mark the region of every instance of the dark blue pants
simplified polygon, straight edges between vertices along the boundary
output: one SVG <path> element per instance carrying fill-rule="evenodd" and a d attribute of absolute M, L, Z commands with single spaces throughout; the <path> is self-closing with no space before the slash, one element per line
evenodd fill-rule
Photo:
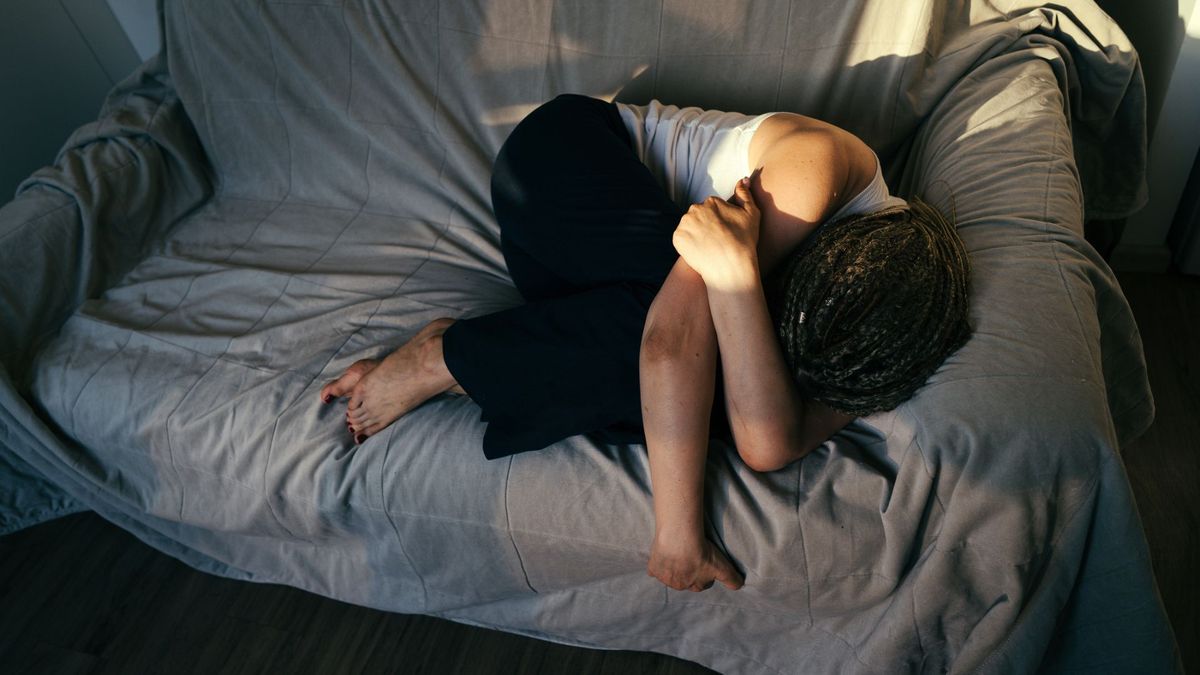
<path fill-rule="evenodd" d="M 541 448 L 575 434 L 597 432 L 603 441 L 643 442 L 638 365 L 642 329 L 650 305 L 678 256 L 670 238 L 684 212 L 672 201 L 637 157 L 615 104 L 567 93 L 540 106 L 519 123 L 501 148 L 494 165 L 491 186 L 494 213 L 500 226 L 502 251 L 514 283 L 528 304 L 485 316 L 459 320 L 444 334 L 444 360 L 455 379 L 482 409 L 482 419 L 488 423 L 482 446 L 488 459 Z M 719 381 L 712 428 L 727 431 Z"/>

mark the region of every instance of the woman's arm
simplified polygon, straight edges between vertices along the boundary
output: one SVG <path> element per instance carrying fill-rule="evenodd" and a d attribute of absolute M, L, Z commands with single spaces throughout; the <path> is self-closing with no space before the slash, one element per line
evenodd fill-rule
<path fill-rule="evenodd" d="M 751 469 L 767 472 L 779 469 L 812 451 L 854 418 L 837 412 L 815 401 L 807 401 L 801 397 L 788 370 L 768 311 L 756 261 L 752 256 L 740 267 L 731 269 L 726 281 L 717 287 L 709 286 L 707 293 L 721 354 L 728 415 L 735 442 L 740 455 Z"/>
<path fill-rule="evenodd" d="M 808 453 L 854 418 L 801 398 L 786 368 L 767 307 L 762 287 L 757 254 L 759 212 L 747 182 L 740 182 L 736 189 L 737 205 L 713 198 L 691 208 L 676 231 L 674 242 L 681 254 L 702 276 L 722 358 L 727 407 L 737 450 L 749 467 L 761 471 L 776 470 Z"/>
<path fill-rule="evenodd" d="M 744 580 L 728 560 L 705 536 L 703 490 L 709 435 L 709 414 L 713 401 L 716 372 L 717 341 L 703 279 L 680 258 L 652 303 L 645 325 L 639 366 L 643 420 L 647 442 L 655 515 L 655 534 L 647 572 L 674 589 L 704 590 L 717 580 L 735 590 Z"/>

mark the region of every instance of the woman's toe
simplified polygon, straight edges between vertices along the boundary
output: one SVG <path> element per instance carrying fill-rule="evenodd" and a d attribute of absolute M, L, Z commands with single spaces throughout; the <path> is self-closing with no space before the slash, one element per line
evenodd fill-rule
<path fill-rule="evenodd" d="M 324 386 L 321 391 L 321 395 L 322 401 L 328 403 L 336 399 L 347 395 L 352 388 L 362 376 L 352 373 L 348 369 L 342 376 Z"/>
<path fill-rule="evenodd" d="M 367 359 L 361 359 L 351 364 L 340 377 L 324 386 L 320 393 L 321 400 L 326 403 L 330 403 L 335 399 L 349 395 L 356 384 L 379 364 L 379 360 Z"/>

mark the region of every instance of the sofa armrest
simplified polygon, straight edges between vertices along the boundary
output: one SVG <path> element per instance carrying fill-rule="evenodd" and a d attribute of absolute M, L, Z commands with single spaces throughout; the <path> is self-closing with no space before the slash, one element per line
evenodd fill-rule
<path fill-rule="evenodd" d="M 1098 380 L 1106 393 L 1104 416 L 1111 417 L 1117 447 L 1145 432 L 1155 414 L 1139 333 L 1131 311 L 1109 266 L 1083 238 L 1087 173 L 1080 167 L 1101 151 L 1079 130 L 1086 125 L 1072 114 L 1071 72 L 1080 67 L 1043 36 L 985 61 L 949 90 L 920 127 L 903 173 L 901 193 L 920 195 L 953 217 L 973 258 L 973 303 L 989 308 L 984 325 L 976 325 L 977 332 L 1002 341 L 991 350 L 1009 349 L 1011 360 L 991 358 L 978 375 L 1009 375 L 1016 370 Z M 1113 194 L 1103 209 L 1123 208 L 1142 199 L 1141 163 L 1134 161 L 1119 198 Z M 1128 97 L 1136 108 L 1142 97 L 1140 77 L 1130 84 Z M 1091 173 L 1093 185 L 1114 184 L 1094 164 Z M 1119 61 L 1111 69 L 1122 73 L 1132 66 Z M 1132 129 L 1144 129 L 1144 119 L 1127 122 Z"/>
<path fill-rule="evenodd" d="M 61 149 L 53 165 L 42 168 L 20 184 L 14 200 L 0 208 L 0 299 L 5 309 L 0 315 L 0 363 L 21 393 L 27 392 L 29 363 L 40 346 L 80 304 L 117 282 L 177 220 L 209 198 L 213 183 L 203 149 L 171 82 L 164 59 L 160 54 L 148 61 L 109 92 L 97 120 L 78 128 Z"/>

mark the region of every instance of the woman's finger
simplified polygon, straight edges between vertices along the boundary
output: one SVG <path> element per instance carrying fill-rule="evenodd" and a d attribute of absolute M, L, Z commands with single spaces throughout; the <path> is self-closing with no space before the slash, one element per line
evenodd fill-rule
<path fill-rule="evenodd" d="M 750 182 L 749 178 L 743 178 L 737 184 L 735 188 L 735 193 L 740 200 L 742 209 L 750 213 L 756 213 L 758 208 L 750 188 Z"/>
<path fill-rule="evenodd" d="M 738 590 L 744 585 L 744 578 L 724 555 L 718 554 L 715 563 L 715 578 L 731 590 Z"/>

